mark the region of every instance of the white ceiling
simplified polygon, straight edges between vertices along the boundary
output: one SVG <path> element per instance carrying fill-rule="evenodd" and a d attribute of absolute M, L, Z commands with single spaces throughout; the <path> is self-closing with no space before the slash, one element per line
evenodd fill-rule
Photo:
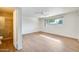
<path fill-rule="evenodd" d="M 22 15 L 26 17 L 41 17 L 52 16 L 64 13 L 66 13 L 74 11 L 79 10 L 79 8 L 75 7 L 23 7 L 22 10 Z"/>

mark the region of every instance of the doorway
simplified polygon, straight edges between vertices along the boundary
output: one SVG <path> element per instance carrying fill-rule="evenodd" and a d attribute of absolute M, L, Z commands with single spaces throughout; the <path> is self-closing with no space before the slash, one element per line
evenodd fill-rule
<path fill-rule="evenodd" d="M 14 48 L 13 41 L 13 13 L 14 9 L 12 8 L 7 8 L 3 7 L 5 8 L 0 8 L 0 51 L 2 52 L 3 51 L 8 52 L 17 50 Z"/>

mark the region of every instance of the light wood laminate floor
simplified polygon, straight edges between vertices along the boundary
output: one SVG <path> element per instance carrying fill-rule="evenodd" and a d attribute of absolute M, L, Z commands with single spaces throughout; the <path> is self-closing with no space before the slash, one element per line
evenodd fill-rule
<path fill-rule="evenodd" d="M 19 51 L 21 51 L 24 52 L 22 51 L 29 52 L 75 52 L 79 51 L 79 41 L 75 39 L 68 38 L 56 35 L 46 33 L 42 32 L 37 32 L 39 33 L 33 33 L 25 35 L 24 35 L 23 39 L 24 37 L 23 42 L 23 49 Z"/>

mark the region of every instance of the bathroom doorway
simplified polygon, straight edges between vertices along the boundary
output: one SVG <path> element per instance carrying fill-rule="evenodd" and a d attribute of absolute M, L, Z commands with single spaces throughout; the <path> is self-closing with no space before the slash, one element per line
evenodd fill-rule
<path fill-rule="evenodd" d="M 4 8 L 0 8 L 0 50 L 1 52 L 4 51 L 8 52 L 13 51 L 17 50 L 14 48 L 13 41 L 13 13 L 14 9 L 12 8 L 10 8 L 6 7 L 8 8 L 2 7 Z"/>

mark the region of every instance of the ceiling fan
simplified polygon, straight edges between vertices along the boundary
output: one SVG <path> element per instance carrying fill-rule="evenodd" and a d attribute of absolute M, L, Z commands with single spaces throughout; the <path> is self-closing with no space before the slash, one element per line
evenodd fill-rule
<path fill-rule="evenodd" d="M 34 12 L 38 15 L 44 15 L 44 16 L 48 14 L 50 12 L 46 9 L 47 10 L 43 9 L 45 10 L 42 9 L 40 10 L 36 12 Z"/>

